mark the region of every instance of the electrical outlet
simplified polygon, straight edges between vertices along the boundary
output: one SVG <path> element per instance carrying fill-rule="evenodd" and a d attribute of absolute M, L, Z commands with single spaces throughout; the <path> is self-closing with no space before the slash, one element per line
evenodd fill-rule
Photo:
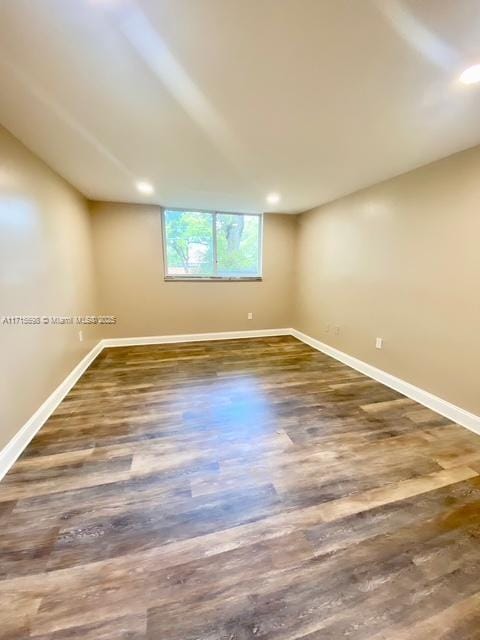
<path fill-rule="evenodd" d="M 376 349 L 382 349 L 383 347 L 383 338 L 379 337 L 376 338 L 376 344 L 375 342 Z"/>
<path fill-rule="evenodd" d="M 80 343 L 81 342 L 83 342 L 83 332 L 81 329 L 79 332 L 78 330 L 78 335 Z"/>
<path fill-rule="evenodd" d="M 334 329 L 334 333 L 335 335 L 339 335 L 340 333 L 340 326 L 335 326 Z"/>
<path fill-rule="evenodd" d="M 247 319 L 250 320 L 254 319 L 253 318 L 253 313 L 251 312 L 250 311 L 247 315 Z"/>

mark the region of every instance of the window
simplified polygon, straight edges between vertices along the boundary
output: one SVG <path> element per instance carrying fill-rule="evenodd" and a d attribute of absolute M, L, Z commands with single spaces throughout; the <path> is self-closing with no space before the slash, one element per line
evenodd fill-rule
<path fill-rule="evenodd" d="M 261 245 L 263 216 L 259 214 L 239 214 L 178 210 L 163 210 L 164 253 L 165 259 L 165 279 L 186 280 L 197 279 L 240 280 L 261 278 Z"/>

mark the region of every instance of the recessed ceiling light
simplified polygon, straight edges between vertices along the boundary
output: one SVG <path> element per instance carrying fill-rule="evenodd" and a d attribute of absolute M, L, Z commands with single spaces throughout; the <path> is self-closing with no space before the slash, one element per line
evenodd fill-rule
<path fill-rule="evenodd" d="M 136 184 L 137 190 L 141 193 L 147 195 L 151 194 L 155 191 L 154 190 L 153 186 L 148 182 L 144 181 L 138 181 Z"/>
<path fill-rule="evenodd" d="M 274 205 L 279 203 L 280 201 L 280 195 L 276 193 L 271 193 L 267 195 L 266 199 L 269 204 Z"/>
<path fill-rule="evenodd" d="M 480 82 L 480 64 L 476 64 L 464 70 L 459 79 L 461 83 L 468 84 L 472 84 Z"/>

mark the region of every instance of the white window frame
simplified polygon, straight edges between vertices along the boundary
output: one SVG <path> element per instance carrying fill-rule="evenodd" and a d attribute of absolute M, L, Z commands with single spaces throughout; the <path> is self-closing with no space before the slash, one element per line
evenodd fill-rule
<path fill-rule="evenodd" d="M 163 253 L 164 281 L 171 281 L 222 282 L 249 281 L 261 281 L 263 277 L 263 213 L 243 213 L 205 210 L 193 208 L 163 208 L 161 212 L 161 218 Z M 236 277 L 216 275 L 210 276 L 200 275 L 196 276 L 191 274 L 183 275 L 168 275 L 168 262 L 166 230 L 165 215 L 167 211 L 191 212 L 206 213 L 212 215 L 212 235 L 214 272 L 217 272 L 218 267 L 217 252 L 217 227 L 216 223 L 217 215 L 221 214 L 230 215 L 240 215 L 257 216 L 259 220 L 258 249 L 258 274 L 254 276 L 240 276 Z"/>

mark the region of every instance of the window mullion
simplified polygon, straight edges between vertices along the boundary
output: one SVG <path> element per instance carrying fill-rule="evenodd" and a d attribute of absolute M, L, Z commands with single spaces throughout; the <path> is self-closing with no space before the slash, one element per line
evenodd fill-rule
<path fill-rule="evenodd" d="M 218 276 L 217 250 L 217 231 L 216 218 L 217 214 L 215 211 L 212 215 L 212 221 L 213 229 L 212 227 L 213 247 L 213 272 L 214 278 Z"/>

